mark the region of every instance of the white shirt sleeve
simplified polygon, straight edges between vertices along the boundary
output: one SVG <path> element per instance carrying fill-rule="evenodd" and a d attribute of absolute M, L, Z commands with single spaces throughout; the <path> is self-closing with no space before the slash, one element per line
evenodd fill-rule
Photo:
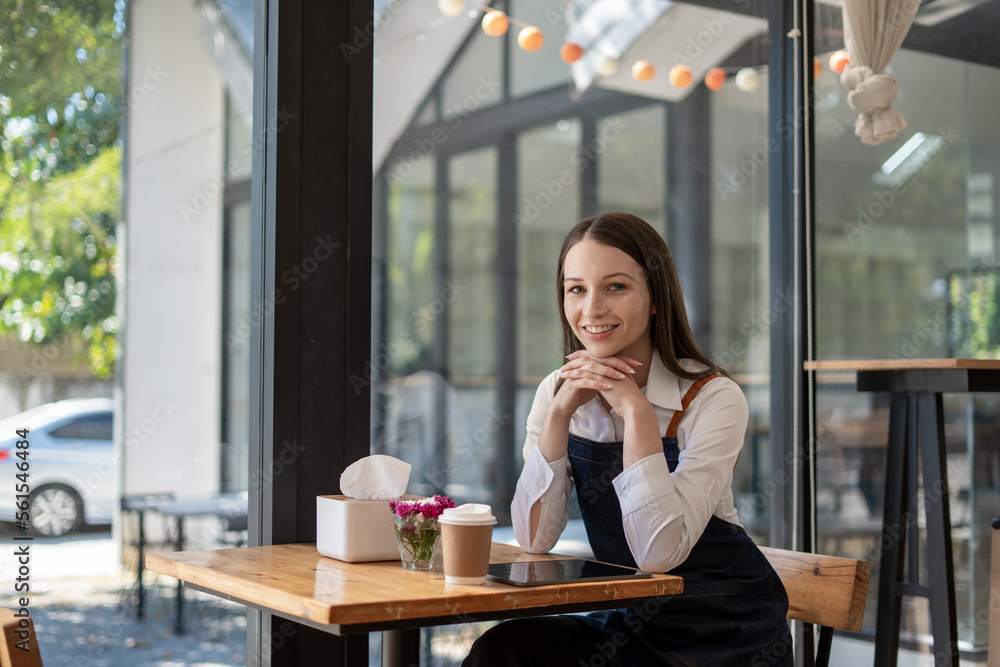
<path fill-rule="evenodd" d="M 645 571 L 665 572 L 683 563 L 702 534 L 709 520 L 725 496 L 731 496 L 733 470 L 742 447 L 748 421 L 747 401 L 737 384 L 726 378 L 717 378 L 706 384 L 689 406 L 680 422 L 677 433 L 681 449 L 675 473 L 670 473 L 665 457 L 658 455 L 649 456 L 633 464 L 612 481 L 622 508 L 624 529 L 629 546 L 638 566 Z"/>
<path fill-rule="evenodd" d="M 537 440 L 554 392 L 556 374 L 551 374 L 539 385 L 527 421 L 527 432 L 524 447 L 525 464 L 518 480 L 511 508 L 514 533 L 519 545 L 528 553 L 545 553 L 551 550 L 558 540 L 568 520 L 567 505 L 572 488 L 569 458 L 565 456 L 557 461 L 547 462 L 544 457 L 537 449 Z M 534 541 L 530 540 L 530 511 L 536 502 L 540 503 L 540 513 L 538 527 Z"/>

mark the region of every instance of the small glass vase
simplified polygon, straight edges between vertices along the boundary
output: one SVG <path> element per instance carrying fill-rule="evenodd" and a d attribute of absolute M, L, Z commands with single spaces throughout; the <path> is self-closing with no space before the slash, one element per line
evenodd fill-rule
<path fill-rule="evenodd" d="M 416 513 L 403 517 L 396 515 L 393 520 L 401 559 L 402 567 L 406 569 L 417 570 L 432 570 L 441 531 L 437 518 L 428 518 Z"/>

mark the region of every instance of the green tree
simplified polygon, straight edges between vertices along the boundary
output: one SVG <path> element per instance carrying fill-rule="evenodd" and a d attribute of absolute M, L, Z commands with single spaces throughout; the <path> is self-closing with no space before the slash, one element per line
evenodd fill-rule
<path fill-rule="evenodd" d="M 65 340 L 85 358 L 93 374 L 106 378 L 113 373 L 116 353 L 115 279 L 116 227 L 119 219 L 121 158 L 119 128 L 124 112 L 121 77 L 124 0 L 67 1 L 14 0 L 0 4 L 0 305 L 0 335 L 42 344 Z"/>

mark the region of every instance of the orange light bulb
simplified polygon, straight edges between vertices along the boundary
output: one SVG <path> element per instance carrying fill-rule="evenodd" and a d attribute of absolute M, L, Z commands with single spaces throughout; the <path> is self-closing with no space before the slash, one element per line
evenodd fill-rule
<path fill-rule="evenodd" d="M 643 82 L 649 81 L 653 79 L 655 75 L 655 67 L 647 60 L 639 60 L 632 65 L 631 74 L 636 81 Z"/>
<path fill-rule="evenodd" d="M 568 42 L 562 45 L 560 49 L 560 57 L 565 63 L 570 64 L 580 59 L 583 54 L 583 49 L 577 44 Z"/>
<path fill-rule="evenodd" d="M 482 29 L 487 35 L 494 36 L 499 36 L 503 35 L 507 32 L 509 25 L 508 17 L 503 12 L 494 10 L 486 13 L 483 18 L 482 23 Z"/>
<path fill-rule="evenodd" d="M 670 83 L 677 88 L 685 88 L 691 84 L 692 78 L 692 74 L 690 68 L 685 65 L 676 65 L 670 70 L 669 77 Z"/>
<path fill-rule="evenodd" d="M 721 89 L 726 81 L 727 75 L 725 70 L 718 67 L 714 67 L 707 72 L 704 79 L 706 87 L 713 91 L 717 91 Z"/>
<path fill-rule="evenodd" d="M 537 51 L 542 48 L 544 41 L 544 35 L 537 27 L 529 26 L 522 29 L 518 35 L 518 43 L 521 48 L 526 51 L 531 52 Z"/>
<path fill-rule="evenodd" d="M 841 50 L 831 54 L 829 61 L 829 66 L 832 71 L 840 75 L 846 67 L 850 64 L 849 56 L 845 50 Z"/>

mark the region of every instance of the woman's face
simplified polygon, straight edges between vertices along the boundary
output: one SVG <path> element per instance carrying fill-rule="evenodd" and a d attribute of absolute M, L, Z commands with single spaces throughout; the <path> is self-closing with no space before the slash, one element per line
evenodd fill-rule
<path fill-rule="evenodd" d="M 608 357 L 620 354 L 646 362 L 652 355 L 650 317 L 655 312 L 644 270 L 631 256 L 616 248 L 585 239 L 572 246 L 564 259 L 564 314 L 575 335 L 588 351 L 596 357 Z"/>

